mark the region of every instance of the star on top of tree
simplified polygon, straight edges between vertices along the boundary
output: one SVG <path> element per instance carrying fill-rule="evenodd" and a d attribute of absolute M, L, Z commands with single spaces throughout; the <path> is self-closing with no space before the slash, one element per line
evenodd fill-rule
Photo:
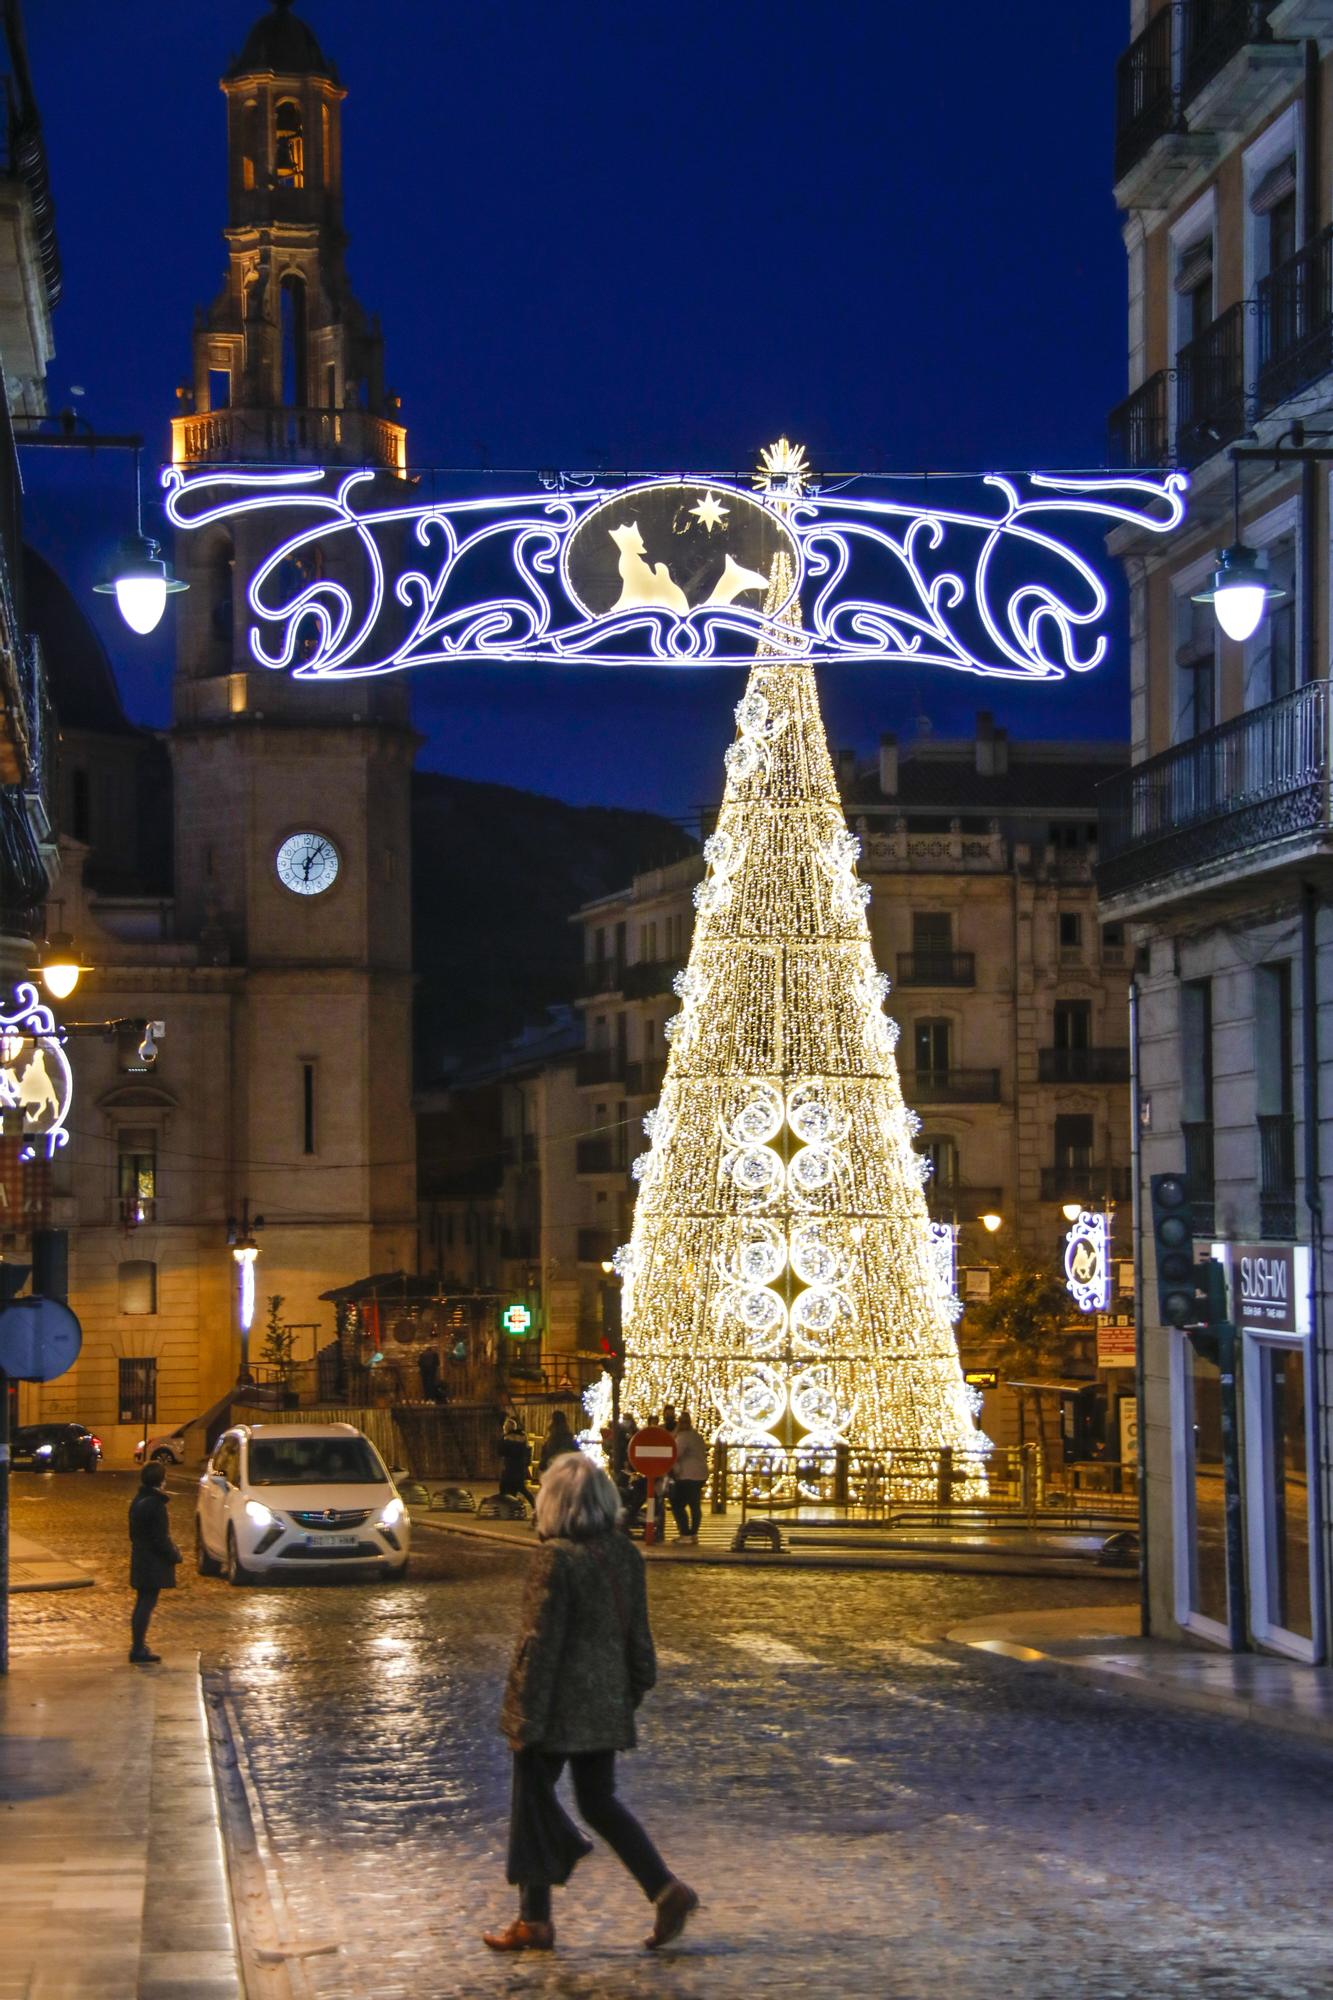
<path fill-rule="evenodd" d="M 783 436 L 761 451 L 759 468 L 754 475 L 754 484 L 758 490 L 780 497 L 793 498 L 805 491 L 811 469 L 807 460 L 804 446 L 792 444 Z"/>

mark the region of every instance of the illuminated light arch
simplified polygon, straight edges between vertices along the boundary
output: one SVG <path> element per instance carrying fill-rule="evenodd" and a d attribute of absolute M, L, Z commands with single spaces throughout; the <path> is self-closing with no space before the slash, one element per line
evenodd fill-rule
<path fill-rule="evenodd" d="M 730 480 L 695 477 L 384 506 L 385 482 L 375 472 L 188 470 L 172 466 L 163 474 L 168 518 L 183 533 L 247 515 L 296 516 L 294 531 L 276 544 L 249 580 L 250 652 L 258 666 L 307 678 L 350 679 L 430 665 L 582 665 L 700 668 L 747 664 L 759 642 L 793 663 L 937 666 L 994 678 L 1047 682 L 1096 669 L 1108 655 L 1107 590 L 1088 559 L 1053 532 L 1054 517 L 1089 518 L 1166 535 L 1184 520 L 1186 476 L 989 476 L 980 482 L 994 506 L 974 511 L 911 504 L 889 498 L 749 493 Z M 724 514 L 771 510 L 793 555 L 794 589 L 810 609 L 803 631 L 739 600 L 704 602 L 682 612 L 664 603 L 634 602 L 593 616 L 571 589 L 568 552 L 581 527 L 602 508 L 617 517 L 674 485 L 691 496 L 712 491 Z M 364 571 L 358 589 L 327 572 L 284 599 L 279 586 L 291 556 L 341 537 L 356 545 Z M 668 570 L 665 545 L 644 550 L 648 567 Z M 403 543 L 412 549 L 399 568 L 390 561 Z M 496 562 L 508 567 L 497 595 Z"/>

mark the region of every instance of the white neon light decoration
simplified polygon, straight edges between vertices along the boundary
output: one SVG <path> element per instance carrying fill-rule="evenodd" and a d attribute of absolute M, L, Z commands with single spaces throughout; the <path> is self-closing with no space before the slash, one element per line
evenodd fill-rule
<path fill-rule="evenodd" d="M 1107 591 L 1089 561 L 1052 531 L 1053 517 L 1086 517 L 1166 535 L 1184 519 L 1187 478 L 1031 476 L 990 476 L 979 482 L 997 504 L 989 511 L 963 511 L 878 497 L 753 495 L 725 479 L 665 481 L 385 506 L 383 481 L 372 471 L 189 472 L 173 466 L 163 474 L 169 520 L 184 532 L 263 512 L 294 526 L 249 579 L 250 651 L 258 665 L 308 678 L 354 678 L 435 663 L 709 667 L 751 656 L 761 638 L 778 657 L 819 663 L 936 665 L 995 678 L 1045 681 L 1094 670 L 1107 655 Z M 684 612 L 665 604 L 633 604 L 593 617 L 572 596 L 565 557 L 576 530 L 603 503 L 617 500 L 632 512 L 637 498 L 687 484 L 776 514 L 780 506 L 807 625 L 767 622 L 760 608 L 737 601 L 705 603 Z M 391 552 L 399 542 L 414 543 L 422 558 L 391 572 Z M 327 574 L 292 576 L 319 551 Z M 1028 581 L 1007 574 L 1019 557 L 1032 572 Z M 507 579 L 496 595 L 497 566 Z M 357 589 L 344 580 L 360 568 Z"/>
<path fill-rule="evenodd" d="M 248 1334 L 252 1327 L 255 1305 L 255 1265 L 259 1250 L 253 1245 L 243 1245 L 236 1248 L 233 1253 L 238 1266 L 239 1288 L 239 1318 L 242 1331 Z"/>
<path fill-rule="evenodd" d="M 1110 1217 L 1104 1212 L 1083 1211 L 1067 1231 L 1064 1263 L 1067 1287 L 1079 1309 L 1086 1312 L 1099 1312 L 1107 1310 L 1110 1298 Z"/>
<path fill-rule="evenodd" d="M 25 982 L 14 988 L 12 1012 L 0 1012 L 0 1109 L 21 1114 L 23 1143 L 19 1157 L 25 1161 L 36 1158 L 40 1147 L 48 1159 L 68 1143 L 67 1125 L 73 1098 L 72 1070 L 63 1045 L 63 1036 L 49 1007 L 40 999 L 35 985 Z"/>

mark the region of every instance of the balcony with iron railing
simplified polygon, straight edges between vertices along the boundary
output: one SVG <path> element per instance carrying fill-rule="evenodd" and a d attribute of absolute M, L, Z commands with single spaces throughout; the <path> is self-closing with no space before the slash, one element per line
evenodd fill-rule
<path fill-rule="evenodd" d="M 1129 1081 L 1129 1047 L 1045 1047 L 1038 1050 L 1038 1080 L 1042 1083 L 1062 1083 L 1123 1084 Z"/>
<path fill-rule="evenodd" d="M 1179 349 L 1176 359 L 1177 399 L 1176 455 L 1181 465 L 1196 466 L 1244 432 L 1247 418 L 1244 384 L 1244 327 L 1248 304 L 1239 300 L 1221 313 L 1204 331 Z"/>
<path fill-rule="evenodd" d="M 1172 129 L 1178 116 L 1172 61 L 1173 10 L 1168 7 L 1160 10 L 1118 59 L 1116 77 L 1115 181 L 1120 182 L 1140 161 L 1154 142 Z"/>
<path fill-rule="evenodd" d="M 951 1068 L 918 1068 L 905 1081 L 906 1093 L 913 1104 L 968 1103 L 994 1103 L 1000 1100 L 1000 1073 L 998 1069 L 964 1069 Z"/>
<path fill-rule="evenodd" d="M 624 1057 L 617 1049 L 587 1051 L 577 1057 L 575 1073 L 576 1085 L 585 1087 L 618 1083 L 624 1080 L 626 1066 Z"/>
<path fill-rule="evenodd" d="M 1332 224 L 1259 282 L 1257 303 L 1259 323 L 1258 398 L 1261 409 L 1269 409 L 1306 388 L 1333 369 L 1333 228 Z"/>
<path fill-rule="evenodd" d="M 932 1178 L 926 1182 L 926 1196 L 929 1211 L 933 1220 L 966 1223 L 978 1220 L 982 1214 L 1003 1212 L 1004 1192 L 999 1185 L 973 1185 Z"/>
<path fill-rule="evenodd" d="M 1319 679 L 1107 779 L 1099 788 L 1100 824 L 1097 884 L 1103 900 L 1124 898 L 1123 908 L 1145 909 L 1172 900 L 1184 888 L 1197 884 L 1202 874 L 1271 867 L 1296 848 L 1303 848 L 1330 831 L 1328 682 Z"/>
<path fill-rule="evenodd" d="M 973 953 L 928 950 L 897 954 L 897 982 L 898 986 L 937 987 L 958 987 L 969 988 L 975 986 L 975 957 Z"/>
<path fill-rule="evenodd" d="M 1257 1121 L 1260 1155 L 1260 1230 L 1264 1237 L 1291 1238 L 1295 1236 L 1297 1199 L 1294 1118 L 1288 1113 L 1258 1115 Z"/>
<path fill-rule="evenodd" d="M 1169 426 L 1169 386 L 1175 371 L 1161 369 L 1150 377 L 1112 410 L 1108 418 L 1108 463 L 1115 468 L 1154 468 L 1167 465 L 1172 457 Z"/>
<path fill-rule="evenodd" d="M 655 1095 L 661 1090 L 666 1068 L 666 1057 L 659 1057 L 630 1062 L 626 1065 L 624 1081 L 627 1096 Z"/>
<path fill-rule="evenodd" d="M 1182 96 L 1186 106 L 1219 77 L 1227 65 L 1257 44 L 1271 44 L 1273 39 L 1268 19 L 1276 0 L 1182 0 Z"/>
<path fill-rule="evenodd" d="M 1098 1204 L 1106 1199 L 1124 1201 L 1130 1199 L 1131 1177 L 1129 1168 L 1095 1164 L 1078 1160 L 1067 1160 L 1041 1169 L 1041 1200 L 1046 1201 L 1081 1201 Z"/>
<path fill-rule="evenodd" d="M 608 957 L 594 959 L 586 962 L 581 969 L 578 981 L 578 995 L 583 998 L 591 998 L 621 991 L 626 972 L 626 965 L 623 959 Z"/>
<path fill-rule="evenodd" d="M 678 960 L 649 960 L 629 964 L 624 970 L 621 989 L 627 998 L 634 999 L 650 998 L 670 992 L 676 975 L 681 968 Z"/>

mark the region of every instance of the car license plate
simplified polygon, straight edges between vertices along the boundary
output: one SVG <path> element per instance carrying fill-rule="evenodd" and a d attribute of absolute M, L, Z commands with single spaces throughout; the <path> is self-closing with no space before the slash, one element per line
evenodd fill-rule
<path fill-rule="evenodd" d="M 351 1535 L 319 1534 L 308 1534 L 305 1538 L 305 1546 L 313 1548 L 325 1547 L 344 1548 L 355 1548 L 358 1539 Z"/>

